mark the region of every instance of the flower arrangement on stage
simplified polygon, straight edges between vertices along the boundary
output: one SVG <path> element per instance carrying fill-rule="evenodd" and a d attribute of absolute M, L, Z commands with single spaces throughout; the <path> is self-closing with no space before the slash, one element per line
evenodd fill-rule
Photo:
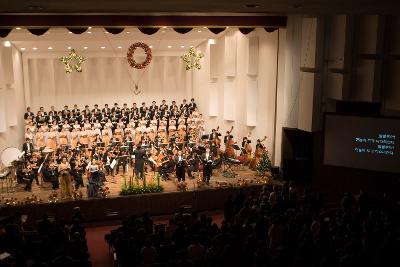
<path fill-rule="evenodd" d="M 146 185 L 145 186 L 137 184 L 133 184 L 125 185 L 127 184 L 122 185 L 122 186 L 121 190 L 119 194 L 123 196 L 126 195 L 133 195 L 149 193 L 159 193 L 164 191 L 164 187 L 161 185 L 159 185 L 154 183 L 150 183 Z"/>
<path fill-rule="evenodd" d="M 146 44 L 142 42 L 136 42 L 129 47 L 127 53 L 127 58 L 129 65 L 133 68 L 139 69 L 143 69 L 148 65 L 149 65 L 152 59 L 152 52 L 149 46 Z M 146 55 L 146 60 L 141 63 L 136 62 L 134 58 L 134 54 L 137 48 L 142 48 L 144 51 Z"/>
<path fill-rule="evenodd" d="M 79 190 L 74 190 L 72 194 L 72 198 L 75 200 L 79 200 L 83 198 L 83 193 L 82 191 L 78 189 Z"/>
<path fill-rule="evenodd" d="M 79 56 L 75 51 L 74 49 L 70 49 L 69 54 L 69 55 L 65 57 L 61 57 L 60 61 L 61 60 L 63 62 L 66 74 L 67 73 L 72 73 L 74 70 L 78 72 L 82 72 L 82 65 L 85 60 L 86 60 L 83 56 Z"/>
<path fill-rule="evenodd" d="M 226 188 L 228 187 L 233 185 L 228 183 L 229 182 L 221 181 L 216 181 L 215 183 L 215 187 L 218 188 Z"/>
<path fill-rule="evenodd" d="M 180 191 L 187 191 L 187 183 L 185 181 L 181 181 L 177 183 L 177 190 Z"/>
<path fill-rule="evenodd" d="M 106 198 L 107 198 L 110 193 L 110 189 L 107 187 L 104 186 L 100 188 L 99 191 L 99 197 Z"/>
<path fill-rule="evenodd" d="M 31 195 L 33 196 L 26 197 L 22 203 L 21 204 L 25 205 L 34 204 L 38 204 L 43 202 L 41 198 L 33 194 Z"/>
<path fill-rule="evenodd" d="M 191 47 L 188 52 L 189 53 L 185 53 L 182 57 L 181 55 L 182 60 L 186 63 L 186 70 L 190 70 L 195 68 L 199 70 L 201 69 L 201 66 L 200 61 L 204 56 L 204 54 L 200 52 L 197 52 L 194 47 Z"/>
<path fill-rule="evenodd" d="M 1 203 L 5 206 L 17 206 L 21 204 L 17 199 L 18 198 L 12 198 L 14 197 L 9 198 L 5 198 L 3 197 L 1 201 Z"/>
<path fill-rule="evenodd" d="M 58 193 L 55 191 L 54 191 L 49 195 L 48 200 L 49 203 L 54 203 L 59 202 L 59 200 Z"/>

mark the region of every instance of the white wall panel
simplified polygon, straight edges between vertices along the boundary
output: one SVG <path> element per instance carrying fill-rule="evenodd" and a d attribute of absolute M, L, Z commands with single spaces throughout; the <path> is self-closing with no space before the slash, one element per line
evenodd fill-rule
<path fill-rule="evenodd" d="M 253 127 L 257 126 L 257 109 L 258 85 L 257 80 L 256 80 L 251 79 L 247 81 L 247 85 L 246 104 L 246 122 L 247 126 Z"/>
<path fill-rule="evenodd" d="M 224 112 L 223 116 L 224 120 L 228 120 L 231 121 L 235 120 L 235 110 L 236 112 L 235 106 L 236 100 L 235 102 L 236 87 L 235 80 L 230 78 L 226 78 L 224 82 L 224 102 L 223 104 L 224 108 Z"/>
<path fill-rule="evenodd" d="M 6 116 L 7 112 L 6 105 L 6 99 L 7 95 L 6 93 L 6 89 L 0 87 L 0 133 L 5 133 L 7 130 L 7 118 Z"/>
<path fill-rule="evenodd" d="M 17 115 L 19 114 L 16 109 L 17 105 L 16 97 L 14 88 L 7 88 L 6 90 L 5 88 L 6 96 L 6 104 L 7 122 L 8 126 L 16 126 L 17 124 L 17 119 L 18 121 Z"/>
<path fill-rule="evenodd" d="M 233 32 L 226 33 L 228 34 L 225 36 L 224 63 L 224 75 L 229 77 L 233 77 L 236 76 L 236 67 L 237 61 L 236 63 L 237 57 L 237 36 L 236 32 L 231 31 Z"/>
<path fill-rule="evenodd" d="M 259 50 L 259 40 L 258 36 L 252 36 L 254 37 L 250 37 L 248 41 L 249 42 L 248 49 L 248 55 L 247 74 L 250 75 L 256 75 L 258 74 L 258 70 Z"/>
<path fill-rule="evenodd" d="M 210 53 L 209 55 L 210 61 L 209 59 L 210 65 L 210 69 L 209 67 L 210 75 L 210 79 L 215 79 L 219 77 L 220 62 L 218 58 L 218 46 L 215 44 L 210 44 L 209 49 Z"/>
<path fill-rule="evenodd" d="M 218 83 L 214 82 L 211 82 L 209 88 L 209 114 L 207 114 L 211 117 L 215 117 L 218 116 L 218 111 L 219 105 L 218 107 L 219 99 L 219 92 Z"/>

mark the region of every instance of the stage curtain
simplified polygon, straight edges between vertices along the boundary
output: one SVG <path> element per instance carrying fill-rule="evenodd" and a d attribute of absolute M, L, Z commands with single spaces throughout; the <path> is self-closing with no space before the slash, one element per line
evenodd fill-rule
<path fill-rule="evenodd" d="M 81 107 L 86 104 L 90 105 L 99 104 L 102 108 L 105 103 L 112 104 L 117 101 L 120 105 L 126 102 L 130 107 L 133 102 L 138 103 L 144 101 L 148 103 L 154 100 L 160 103 L 163 98 L 169 103 L 173 100 L 181 101 L 186 95 L 186 79 L 191 79 L 187 75 L 183 61 L 177 56 L 154 56 L 151 64 L 143 70 L 133 69 L 129 67 L 125 57 L 103 57 L 87 58 L 83 65 L 83 69 L 81 73 L 74 72 L 70 74 L 65 73 L 63 64 L 56 58 L 34 58 L 28 59 L 28 74 L 31 105 L 35 112 L 41 105 L 47 109 L 53 104 L 58 110 L 66 104 L 71 107 L 76 104 Z M 133 93 L 135 83 L 138 83 L 141 92 L 137 95 Z M 145 58 L 137 57 L 138 62 Z"/>

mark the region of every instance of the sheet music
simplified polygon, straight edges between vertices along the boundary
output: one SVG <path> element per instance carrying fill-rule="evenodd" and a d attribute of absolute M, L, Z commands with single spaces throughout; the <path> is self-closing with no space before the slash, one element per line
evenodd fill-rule
<path fill-rule="evenodd" d="M 113 169 L 117 163 L 116 159 L 114 159 L 111 163 L 110 167 Z"/>

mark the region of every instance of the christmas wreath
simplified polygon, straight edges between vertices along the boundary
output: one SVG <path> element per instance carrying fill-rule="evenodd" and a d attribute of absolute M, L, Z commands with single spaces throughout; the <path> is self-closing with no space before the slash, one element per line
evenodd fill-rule
<path fill-rule="evenodd" d="M 150 47 L 146 44 L 141 42 L 139 42 L 132 44 L 128 49 L 127 55 L 127 59 L 129 64 L 132 68 L 140 69 L 144 69 L 151 61 L 152 59 L 152 55 Z M 137 48 L 142 48 L 144 51 L 146 55 L 146 57 L 145 61 L 141 63 L 137 63 L 134 59 L 133 57 L 135 52 Z"/>

